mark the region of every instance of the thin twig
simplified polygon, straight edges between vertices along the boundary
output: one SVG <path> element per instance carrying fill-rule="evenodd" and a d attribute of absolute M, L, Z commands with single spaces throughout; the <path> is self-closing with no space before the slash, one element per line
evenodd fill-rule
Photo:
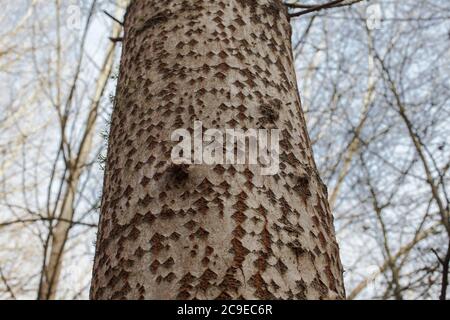
<path fill-rule="evenodd" d="M 124 23 L 118 19 L 113 16 L 105 10 L 103 10 L 104 14 L 105 14 L 114 21 L 121 25 L 122 26 L 124 26 Z"/>
<path fill-rule="evenodd" d="M 342 3 L 346 0 L 336 0 L 320 5 L 312 5 L 290 4 L 284 4 L 288 7 L 293 8 L 297 8 L 306 9 L 304 10 L 292 13 L 288 16 L 292 17 L 290 18 L 297 17 L 313 12 L 320 11 L 326 9 L 334 8 L 338 7 L 349 6 L 362 1 L 364 0 L 354 0 L 347 3 Z"/>

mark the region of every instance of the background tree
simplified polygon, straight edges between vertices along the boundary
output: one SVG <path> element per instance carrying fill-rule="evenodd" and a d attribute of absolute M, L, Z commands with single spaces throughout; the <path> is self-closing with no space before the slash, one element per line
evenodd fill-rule
<path fill-rule="evenodd" d="M 98 23 L 94 16 L 101 5 L 99 1 L 93 1 L 86 7 L 74 6 L 68 2 L 57 0 L 49 3 L 34 1 L 29 4 L 19 3 L 8 5 L 7 16 L 13 16 L 5 20 L 6 35 L 1 39 L 5 41 L 4 67 L 1 71 L 4 78 L 10 80 L 2 83 L 8 86 L 10 97 L 2 97 L 7 104 L 3 126 L 5 141 L 2 181 L 2 207 L 6 220 L 1 226 L 5 245 L 2 249 L 1 269 L 3 282 L 10 297 L 36 296 L 40 299 L 53 299 L 59 297 L 75 297 L 82 293 L 89 281 L 78 283 L 81 279 L 65 283 L 70 289 L 70 295 L 63 296 L 64 285 L 60 285 L 62 265 L 69 249 L 77 256 L 86 254 L 86 232 L 95 227 L 94 219 L 91 213 L 96 209 L 98 197 L 91 186 L 98 177 L 93 170 L 99 150 L 94 141 L 100 141 L 96 125 L 102 113 L 102 100 L 113 68 L 116 43 L 110 41 L 102 35 L 98 35 L 106 45 L 104 56 L 93 57 L 92 42 L 96 37 L 91 27 Z M 121 26 L 114 25 L 111 35 L 116 38 L 121 32 Z M 119 2 L 117 6 L 119 11 L 124 2 Z M 9 19 L 18 23 L 11 25 Z M 75 276 L 84 274 L 80 270 Z M 73 239 L 68 238 L 71 230 Z M 57 295 L 58 287 L 61 293 Z"/>

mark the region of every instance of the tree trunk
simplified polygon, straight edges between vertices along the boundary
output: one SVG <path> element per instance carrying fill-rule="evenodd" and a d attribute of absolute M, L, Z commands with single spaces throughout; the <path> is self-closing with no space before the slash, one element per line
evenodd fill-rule
<path fill-rule="evenodd" d="M 125 19 L 125 33 L 120 74 L 112 120 L 91 294 L 92 299 L 337 299 L 345 297 L 340 259 L 326 189 L 317 172 L 299 98 L 290 41 L 291 30 L 286 10 L 281 0 L 170 0 L 134 0 L 129 7 Z M 280 153 L 280 171 L 274 176 L 264 176 L 252 165 L 200 165 L 178 166 L 171 163 L 171 133 L 178 128 L 192 129 L 196 120 L 202 121 L 205 128 L 277 128 L 281 130 Z"/>

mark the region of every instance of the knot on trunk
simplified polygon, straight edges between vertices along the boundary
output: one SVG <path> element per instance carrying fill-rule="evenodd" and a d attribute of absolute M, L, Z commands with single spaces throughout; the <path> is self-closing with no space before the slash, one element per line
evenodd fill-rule
<path fill-rule="evenodd" d="M 172 164 L 167 170 L 168 178 L 169 182 L 173 183 L 175 185 L 183 185 L 185 184 L 189 177 L 189 165 L 185 164 Z"/>

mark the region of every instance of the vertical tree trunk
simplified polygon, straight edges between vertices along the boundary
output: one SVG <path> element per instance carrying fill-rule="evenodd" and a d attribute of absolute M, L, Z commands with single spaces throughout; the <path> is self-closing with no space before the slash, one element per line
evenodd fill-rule
<path fill-rule="evenodd" d="M 290 40 L 291 30 L 286 10 L 281 0 L 134 0 L 129 7 L 125 20 L 125 35 L 120 74 L 112 120 L 99 230 L 91 292 L 92 299 L 311 299 L 344 298 L 342 271 L 326 189 L 317 172 L 298 94 Z M 174 143 L 170 141 L 171 133 L 178 128 L 193 128 L 194 120 L 202 120 L 204 128 L 279 128 L 281 132 L 279 174 L 272 176 L 261 176 L 254 167 L 246 165 L 191 165 L 186 168 L 173 165 L 169 157 Z"/>

